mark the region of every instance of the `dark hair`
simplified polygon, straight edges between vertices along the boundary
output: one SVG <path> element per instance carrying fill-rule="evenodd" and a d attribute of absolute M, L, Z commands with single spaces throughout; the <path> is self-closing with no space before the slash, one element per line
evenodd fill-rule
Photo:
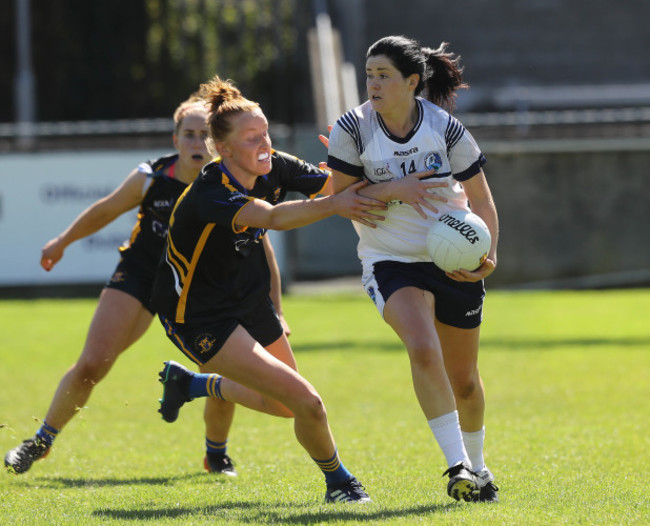
<path fill-rule="evenodd" d="M 221 80 L 217 75 L 209 81 L 201 85 L 198 93 L 208 106 L 209 112 L 208 122 L 213 141 L 219 141 L 224 140 L 231 130 L 230 118 L 245 112 L 249 112 L 259 108 L 258 103 L 249 100 L 245 98 L 231 80 Z"/>
<path fill-rule="evenodd" d="M 426 90 L 425 98 L 451 112 L 454 108 L 457 89 L 470 87 L 462 79 L 463 68 L 459 66 L 460 57 L 447 51 L 448 42 L 442 42 L 437 49 L 422 47 L 416 40 L 403 36 L 389 36 L 381 39 L 371 45 L 366 54 L 366 58 L 379 55 L 386 55 L 405 78 L 415 73 L 419 75 L 419 81 L 415 91 L 415 96 Z"/>

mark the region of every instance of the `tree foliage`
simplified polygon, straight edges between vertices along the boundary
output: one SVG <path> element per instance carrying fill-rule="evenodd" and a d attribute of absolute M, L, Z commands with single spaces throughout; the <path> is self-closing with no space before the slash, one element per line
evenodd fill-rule
<path fill-rule="evenodd" d="M 41 121 L 139 118 L 168 116 L 182 99 L 215 74 L 235 80 L 246 96 L 261 103 L 270 119 L 289 123 L 311 119 L 310 98 L 305 32 L 312 23 L 310 3 L 299 0 L 113 0 L 109 2 L 89 2 L 85 0 L 58 0 L 54 2 L 31 1 L 32 33 L 32 60 L 36 84 L 37 118 Z M 4 7 L 0 23 L 0 43 L 12 53 L 2 53 L 3 70 L 11 73 L 0 79 L 0 94 L 6 100 L 13 100 L 13 84 L 16 73 L 14 5 Z M 13 121 L 13 109 L 3 105 L 0 109 L 0 121 Z"/>

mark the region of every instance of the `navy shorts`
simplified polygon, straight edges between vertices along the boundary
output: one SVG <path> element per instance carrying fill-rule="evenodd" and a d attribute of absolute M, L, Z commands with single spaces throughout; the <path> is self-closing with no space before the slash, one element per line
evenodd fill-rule
<path fill-rule="evenodd" d="M 199 365 L 203 365 L 216 355 L 239 324 L 260 344 L 265 347 L 271 344 L 283 335 L 284 330 L 271 300 L 268 298 L 249 311 L 237 317 L 215 319 L 215 321 L 197 324 L 178 324 L 160 315 L 159 316 L 168 337 L 190 360 Z"/>
<path fill-rule="evenodd" d="M 482 308 L 485 291 L 483 281 L 472 283 L 455 281 L 447 277 L 444 272 L 434 264 L 426 262 L 410 263 L 391 261 L 382 261 L 374 264 L 371 275 L 364 276 L 364 288 L 375 304 L 382 316 L 385 304 L 391 294 L 403 287 L 411 286 L 431 292 L 435 299 L 435 316 L 441 322 L 455 327 L 468 329 L 480 326 L 482 319 Z"/>
<path fill-rule="evenodd" d="M 134 297 L 148 310 L 153 314 L 156 314 L 151 304 L 151 299 L 154 277 L 151 272 L 138 267 L 121 259 L 108 282 L 106 283 L 105 288 L 110 288 L 122 291 Z"/>

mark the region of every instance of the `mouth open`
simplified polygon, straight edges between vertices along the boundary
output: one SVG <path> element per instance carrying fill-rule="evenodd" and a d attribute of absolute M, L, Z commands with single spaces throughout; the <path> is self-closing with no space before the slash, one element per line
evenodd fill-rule
<path fill-rule="evenodd" d="M 203 160 L 203 155 L 199 154 L 194 154 L 193 156 L 192 154 L 192 159 L 195 160 Z"/>
<path fill-rule="evenodd" d="M 270 156 L 268 152 L 264 153 L 262 153 L 258 155 L 258 161 L 264 161 L 268 160 Z"/>

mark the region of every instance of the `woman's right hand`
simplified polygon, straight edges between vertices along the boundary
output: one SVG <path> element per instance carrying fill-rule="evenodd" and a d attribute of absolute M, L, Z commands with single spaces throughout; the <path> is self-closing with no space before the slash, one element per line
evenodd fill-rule
<path fill-rule="evenodd" d="M 65 247 L 58 236 L 57 237 L 49 241 L 42 249 L 40 264 L 46 271 L 50 271 L 54 266 L 63 256 Z"/>

